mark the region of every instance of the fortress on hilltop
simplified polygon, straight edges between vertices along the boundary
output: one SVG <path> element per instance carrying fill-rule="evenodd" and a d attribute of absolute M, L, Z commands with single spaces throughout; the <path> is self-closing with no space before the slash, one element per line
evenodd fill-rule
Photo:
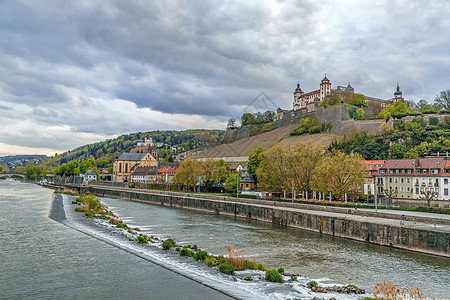
<path fill-rule="evenodd" d="M 349 99 L 352 99 L 354 95 L 354 90 L 349 81 L 347 86 L 338 86 L 334 89 L 332 89 L 330 80 L 325 76 L 320 83 L 319 89 L 310 92 L 304 93 L 300 87 L 300 83 L 299 82 L 293 94 L 294 98 L 292 110 L 284 110 L 280 108 L 277 109 L 277 119 L 279 120 L 315 111 L 319 108 L 319 104 L 326 99 L 334 99 L 335 101 L 342 102 Z M 397 81 L 397 88 L 394 94 L 394 99 L 386 100 L 362 95 L 369 106 L 376 107 L 381 111 L 383 109 L 390 103 L 395 103 L 399 101 L 405 101 L 399 88 L 399 84 Z"/>

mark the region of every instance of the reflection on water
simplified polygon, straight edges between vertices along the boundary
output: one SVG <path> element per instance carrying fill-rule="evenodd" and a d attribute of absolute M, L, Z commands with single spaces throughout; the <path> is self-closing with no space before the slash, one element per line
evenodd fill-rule
<path fill-rule="evenodd" d="M 444 297 L 450 294 L 450 259 L 411 252 L 318 234 L 311 232 L 279 227 L 271 224 L 230 217 L 169 208 L 117 199 L 102 198 L 102 202 L 106 204 L 130 225 L 143 228 L 147 234 L 166 237 L 172 237 L 182 244 L 197 244 L 199 247 L 215 254 L 225 254 L 225 244 L 244 248 L 248 254 L 256 257 L 257 261 L 261 261 L 269 268 L 284 267 L 289 273 L 297 273 L 315 279 L 320 279 L 325 283 L 355 284 L 371 291 L 376 282 L 389 281 L 396 285 L 420 287 L 425 294 Z"/>

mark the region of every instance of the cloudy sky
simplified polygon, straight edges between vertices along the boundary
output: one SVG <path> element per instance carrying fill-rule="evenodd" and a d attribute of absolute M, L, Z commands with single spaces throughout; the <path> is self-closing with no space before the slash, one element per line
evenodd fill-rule
<path fill-rule="evenodd" d="M 423 99 L 433 102 L 435 95 L 449 87 L 450 77 L 450 0 L 327 1 L 323 0 L 261 1 L 137 1 L 98 1 L 90 0 L 64 1 L 42 0 L 38 1 L 0 0 L 0 155 L 17 153 L 52 154 L 126 133 L 159 129 L 224 128 L 229 118 L 238 116 L 255 106 L 254 99 L 262 92 L 272 100 L 269 105 L 292 109 L 293 89 L 299 80 L 304 92 L 316 89 L 325 72 L 334 86 L 351 83 L 357 92 L 385 99 L 392 98 L 398 80 L 405 99 L 417 101 Z"/>

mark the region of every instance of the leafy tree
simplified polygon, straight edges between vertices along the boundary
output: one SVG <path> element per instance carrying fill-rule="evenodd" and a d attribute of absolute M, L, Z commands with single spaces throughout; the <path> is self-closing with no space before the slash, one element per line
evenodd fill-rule
<path fill-rule="evenodd" d="M 84 174 L 85 173 L 89 170 L 92 170 L 97 173 L 97 166 L 95 160 L 96 159 L 92 156 L 90 156 L 90 158 L 86 160 L 81 163 L 80 164 L 80 172 Z"/>
<path fill-rule="evenodd" d="M 45 177 L 45 172 L 42 166 L 37 166 L 30 162 L 26 167 L 26 172 L 25 174 L 27 179 L 31 180 L 35 180 L 43 177 L 44 175 Z"/>
<path fill-rule="evenodd" d="M 256 172 L 259 167 L 261 161 L 260 154 L 265 150 L 260 146 L 257 148 L 249 155 L 247 167 L 250 174 L 257 180 L 257 176 Z"/>
<path fill-rule="evenodd" d="M 318 162 L 322 159 L 323 155 L 323 150 L 319 147 L 312 145 L 308 143 L 298 143 L 292 147 L 288 153 L 288 160 L 289 168 L 287 177 L 294 179 L 294 187 L 297 192 L 303 190 L 310 191 L 312 188 L 313 174 Z"/>
<path fill-rule="evenodd" d="M 218 160 L 208 159 L 198 165 L 200 166 L 201 174 L 203 175 L 203 179 L 205 183 L 206 188 L 209 192 L 211 190 L 214 183 L 222 183 L 225 179 L 228 173 L 230 172 L 228 164 L 222 160 Z"/>
<path fill-rule="evenodd" d="M 288 178 L 289 173 L 289 169 L 288 148 L 280 144 L 277 144 L 271 148 L 266 151 L 261 153 L 259 157 L 261 159 L 259 167 L 256 172 L 258 180 L 258 186 L 262 189 L 269 192 L 281 192 L 285 190 L 290 186 L 290 181 Z"/>
<path fill-rule="evenodd" d="M 200 172 L 200 163 L 190 158 L 187 159 L 181 163 L 175 175 L 175 183 L 188 187 L 188 188 L 195 187 L 195 185 L 199 179 L 201 173 Z"/>
<path fill-rule="evenodd" d="M 0 165 L 0 173 L 5 173 L 5 172 L 8 168 L 6 166 L 2 165 Z"/>
<path fill-rule="evenodd" d="M 429 120 L 429 125 L 436 126 L 440 125 L 439 124 L 439 119 L 436 117 L 431 117 Z"/>
<path fill-rule="evenodd" d="M 365 113 L 364 109 L 360 108 L 356 111 L 357 115 L 357 119 L 359 120 L 363 120 L 365 117 Z"/>
<path fill-rule="evenodd" d="M 358 154 L 349 155 L 339 151 L 333 151 L 325 155 L 318 163 L 314 170 L 313 178 L 313 185 L 316 189 L 325 193 L 331 192 L 334 197 L 341 200 L 344 199 L 344 194 L 360 190 L 364 182 L 365 175 L 368 167 L 362 163 L 363 158 Z"/>
<path fill-rule="evenodd" d="M 241 118 L 241 122 L 242 126 L 248 125 L 255 124 L 256 121 L 255 116 L 251 113 L 244 113 Z"/>
<path fill-rule="evenodd" d="M 349 104 L 360 107 L 367 107 L 368 105 L 366 101 L 366 97 L 364 95 L 356 93 L 354 93 L 350 98 Z"/>
<path fill-rule="evenodd" d="M 450 89 L 442 91 L 441 91 L 439 95 L 436 96 L 435 101 L 437 103 L 444 109 L 446 110 L 450 110 Z"/>
<path fill-rule="evenodd" d="M 224 186 L 226 191 L 230 193 L 236 193 L 236 189 L 238 185 L 240 180 L 240 176 L 238 172 L 233 172 L 227 177 Z"/>
<path fill-rule="evenodd" d="M 410 112 L 409 108 L 407 106 L 404 102 L 400 101 L 399 102 L 390 104 L 382 111 L 381 112 L 378 117 L 383 119 L 388 120 L 391 116 L 401 114 L 409 114 Z"/>

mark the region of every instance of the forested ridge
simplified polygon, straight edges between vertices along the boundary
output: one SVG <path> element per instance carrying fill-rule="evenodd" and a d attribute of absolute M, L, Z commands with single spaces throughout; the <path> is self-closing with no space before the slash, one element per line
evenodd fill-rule
<path fill-rule="evenodd" d="M 361 154 L 364 158 L 369 160 L 378 159 L 403 159 L 423 157 L 432 153 L 443 152 L 450 152 L 450 116 L 445 116 L 441 121 L 436 117 L 432 117 L 427 121 L 422 117 L 416 117 L 410 121 L 394 120 L 392 127 L 387 123 L 383 124 L 379 134 L 369 134 L 364 131 L 352 134 L 345 134 L 343 138 L 338 142 L 334 142 L 329 148 L 329 150 L 335 149 L 349 153 L 353 152 Z"/>
<path fill-rule="evenodd" d="M 207 145 L 211 143 L 216 143 L 221 141 L 224 133 L 222 130 L 211 130 L 198 129 L 194 130 L 177 131 L 171 130 L 143 132 L 133 133 L 122 135 L 116 138 L 82 146 L 54 156 L 43 163 L 43 166 L 48 169 L 55 168 L 62 164 L 74 161 L 82 162 L 92 157 L 94 158 L 98 169 L 107 168 L 111 168 L 114 161 L 122 152 L 129 152 L 136 147 L 137 141 L 143 139 L 147 136 L 152 138 L 154 143 L 159 143 L 159 154 L 161 159 L 165 159 L 177 153 L 184 151 L 189 150 Z M 177 150 L 172 150 L 171 147 L 177 147 Z"/>

